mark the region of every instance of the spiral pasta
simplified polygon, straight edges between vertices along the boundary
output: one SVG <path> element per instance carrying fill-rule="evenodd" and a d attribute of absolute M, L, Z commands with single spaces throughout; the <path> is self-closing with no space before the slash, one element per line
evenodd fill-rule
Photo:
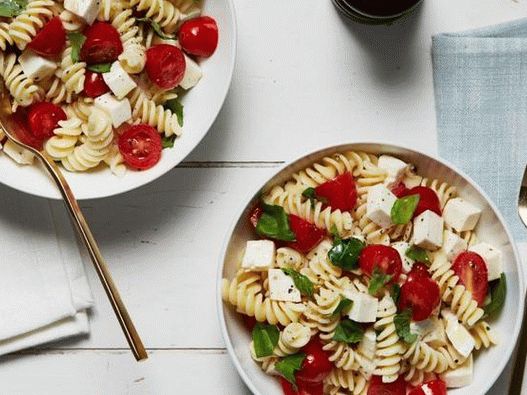
<path fill-rule="evenodd" d="M 71 103 L 74 99 L 74 94 L 66 89 L 65 85 L 61 78 L 56 76 L 49 80 L 49 85 L 45 88 L 46 93 L 45 96 L 46 100 L 50 101 L 55 104 L 66 103 Z"/>
<path fill-rule="evenodd" d="M 277 249 L 276 254 L 276 266 L 280 268 L 291 267 L 296 270 L 300 270 L 302 268 L 307 265 L 308 260 L 304 255 L 297 251 L 291 248 L 287 247 L 282 247 Z"/>
<path fill-rule="evenodd" d="M 180 14 L 179 10 L 170 2 L 166 0 L 130 0 L 130 5 L 137 8 L 138 11 L 144 11 L 146 12 L 145 16 L 158 23 L 166 33 L 172 33 L 176 30 L 178 22 L 179 22 Z"/>
<path fill-rule="evenodd" d="M 72 112 L 77 117 L 83 121 L 83 123 L 87 122 L 90 114 L 93 107 L 93 99 L 87 98 L 78 98 L 76 101 L 66 106 L 65 107 L 67 113 Z"/>
<path fill-rule="evenodd" d="M 280 357 L 284 357 L 296 353 L 309 342 L 311 335 L 310 328 L 300 323 L 289 323 L 280 333 L 279 340 L 277 345 L 274 351 L 274 354 Z"/>
<path fill-rule="evenodd" d="M 6 86 L 14 100 L 13 105 L 16 109 L 16 105 L 27 106 L 40 99 L 43 95 L 42 89 L 33 83 L 31 79 L 27 78 L 18 62 L 15 54 L 7 54 L 0 51 L 0 75 L 4 80 Z"/>
<path fill-rule="evenodd" d="M 58 161 L 65 159 L 72 154 L 82 132 L 81 125 L 82 127 L 82 121 L 71 113 L 67 120 L 59 121 L 59 127 L 54 130 L 54 136 L 52 137 L 45 143 L 44 148 L 45 152 L 53 159 Z"/>
<path fill-rule="evenodd" d="M 74 63 L 71 57 L 72 47 L 68 46 L 63 53 L 60 68 L 60 77 L 63 82 L 65 87 L 67 91 L 78 94 L 83 90 L 84 86 L 85 75 L 86 69 L 86 62 L 76 62 Z"/>
<path fill-rule="evenodd" d="M 306 309 L 301 319 L 301 322 L 311 329 L 311 333 L 321 332 L 321 339 L 326 340 L 330 340 L 333 336 L 334 331 L 340 320 L 340 316 L 332 315 L 342 299 L 339 294 L 333 291 L 321 288 L 318 293 L 314 295 L 315 302 L 309 301 Z"/>
<path fill-rule="evenodd" d="M 85 26 L 85 22 L 79 17 L 68 10 L 63 10 L 59 15 L 63 25 L 64 29 L 68 32 L 74 32 L 81 31 Z"/>
<path fill-rule="evenodd" d="M 56 3 L 52 0 L 30 0 L 26 7 L 13 21 L 9 26 L 8 34 L 9 34 L 18 48 L 22 51 L 49 19 L 51 19 L 58 9 Z"/>
<path fill-rule="evenodd" d="M 140 35 L 139 28 L 136 24 L 132 9 L 122 9 L 113 16 L 111 16 L 112 24 L 117 30 L 120 33 L 123 44 L 123 51 L 121 55 L 119 55 L 119 60 L 124 70 L 131 74 L 139 74 L 143 69 L 146 62 L 146 50 L 142 43 Z"/>
<path fill-rule="evenodd" d="M 328 393 L 339 393 L 337 392 L 331 392 L 337 390 L 337 388 L 347 390 L 346 393 L 354 395 L 366 395 L 368 387 L 368 383 L 366 378 L 360 372 L 340 369 L 335 367 L 324 381 L 324 384 Z"/>
<path fill-rule="evenodd" d="M 332 243 L 327 239 L 325 239 L 313 250 L 307 255 L 308 263 L 307 267 L 301 269 L 301 273 L 309 278 L 316 286 L 320 286 L 326 282 L 331 282 L 342 275 L 342 270 L 330 263 L 327 257 L 328 252 L 332 247 Z"/>
<path fill-rule="evenodd" d="M 8 46 L 12 46 L 14 42 L 12 37 L 9 33 L 9 24 L 5 22 L 0 22 L 0 49 L 5 52 Z"/>
<path fill-rule="evenodd" d="M 498 340 L 495 333 L 490 327 L 488 323 L 484 321 L 480 321 L 474 325 L 470 332 L 475 341 L 475 349 L 479 350 L 483 348 L 489 348 L 490 346 L 498 344 Z"/>
<path fill-rule="evenodd" d="M 116 143 L 112 144 L 108 153 L 104 159 L 104 161 L 108 166 L 114 175 L 120 177 L 124 176 L 126 172 L 126 166 L 124 163 L 124 159 Z"/>

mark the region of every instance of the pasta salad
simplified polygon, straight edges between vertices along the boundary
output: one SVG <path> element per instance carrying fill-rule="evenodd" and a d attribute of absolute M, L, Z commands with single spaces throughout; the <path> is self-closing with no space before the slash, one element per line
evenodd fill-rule
<path fill-rule="evenodd" d="M 389 155 L 378 156 L 362 152 L 342 152 L 326 158 L 295 174 L 286 182 L 262 193 L 260 202 L 249 215 L 255 236 L 241 253 L 239 268 L 234 278 L 221 280 L 223 301 L 235 308 L 253 335 L 247 351 L 264 372 L 278 378 L 285 394 L 385 394 L 438 395 L 447 393 L 447 389 L 470 385 L 473 374 L 473 359 L 479 351 L 497 344 L 497 335 L 488 323 L 501 309 L 505 300 L 506 287 L 501 251 L 485 241 L 478 240 L 476 229 L 482 209 L 457 195 L 456 189 L 445 182 L 421 177 L 410 164 Z"/>
<path fill-rule="evenodd" d="M 106 164 L 116 175 L 123 175 L 127 168 L 143 170 L 153 167 L 160 159 L 163 148 L 171 148 L 181 134 L 184 121 L 183 108 L 178 96 L 197 85 L 202 77 L 198 59 L 210 57 L 218 45 L 218 26 L 213 18 L 201 15 L 200 2 L 193 0 L 0 0 L 0 75 L 11 100 L 13 121 L 20 139 L 45 153 L 69 171 L 87 171 Z M 20 164 L 32 164 L 32 155 L 0 135 L 4 153 Z"/>

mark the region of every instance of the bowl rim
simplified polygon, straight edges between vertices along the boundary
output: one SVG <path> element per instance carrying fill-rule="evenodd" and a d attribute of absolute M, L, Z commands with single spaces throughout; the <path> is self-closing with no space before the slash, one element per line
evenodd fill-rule
<path fill-rule="evenodd" d="M 229 226 L 224 239 L 218 263 L 216 283 L 216 308 L 222 335 L 230 358 L 242 380 L 255 395 L 263 395 L 257 390 L 236 356 L 232 342 L 228 333 L 224 310 L 225 306 L 222 297 L 222 286 L 223 272 L 227 249 L 234 230 L 241 216 L 250 202 L 269 182 L 289 167 L 311 156 L 317 156 L 326 151 L 337 151 L 350 150 L 352 146 L 382 146 L 423 156 L 429 159 L 435 160 L 458 174 L 466 181 L 482 196 L 493 211 L 503 227 L 511 245 L 518 274 L 519 288 L 519 309 L 512 333 L 513 342 L 510 342 L 505 352 L 505 356 L 486 382 L 483 389 L 485 393 L 494 385 L 510 360 L 518 339 L 525 305 L 525 284 L 524 272 L 517 246 L 511 231 L 502 214 L 493 201 L 481 187 L 468 175 L 450 162 L 435 155 L 430 154 L 402 145 L 379 141 L 355 141 L 348 143 L 343 143 L 329 146 L 305 153 L 287 161 L 274 172 L 255 190 L 250 190 L 237 208 L 236 215 Z"/>

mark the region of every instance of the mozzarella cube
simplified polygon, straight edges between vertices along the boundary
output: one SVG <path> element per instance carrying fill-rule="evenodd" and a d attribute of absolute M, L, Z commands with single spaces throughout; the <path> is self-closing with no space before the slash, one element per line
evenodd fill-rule
<path fill-rule="evenodd" d="M 385 184 L 392 185 L 398 182 L 402 179 L 407 168 L 409 167 L 408 164 L 401 160 L 391 156 L 387 155 L 380 155 L 378 162 L 378 167 L 386 171 L 388 175 L 385 181 Z"/>
<path fill-rule="evenodd" d="M 22 69 L 26 77 L 35 81 L 41 81 L 52 75 L 58 67 L 56 63 L 38 55 L 31 51 L 32 50 L 26 49 L 19 57 L 19 62 Z"/>
<path fill-rule="evenodd" d="M 123 69 L 119 61 L 115 61 L 111 66 L 110 71 L 102 74 L 105 82 L 118 99 L 124 98 L 130 91 L 134 89 L 137 85 L 127 72 Z"/>
<path fill-rule="evenodd" d="M 442 246 L 443 238 L 443 227 L 444 223 L 442 218 L 432 211 L 427 210 L 414 219 L 413 234 L 413 241 L 415 245 L 430 250 L 434 250 Z"/>
<path fill-rule="evenodd" d="M 443 236 L 443 244 L 442 249 L 446 256 L 447 260 L 451 261 L 461 252 L 467 249 L 467 242 L 456 234 L 446 229 Z"/>
<path fill-rule="evenodd" d="M 464 357 L 468 357 L 474 348 L 475 346 L 475 341 L 469 332 L 463 325 L 459 323 L 457 319 L 447 319 L 446 327 L 445 331 L 448 338 L 456 350 Z"/>
<path fill-rule="evenodd" d="M 269 277 L 269 286 L 270 298 L 271 300 L 289 302 L 301 302 L 301 295 L 299 290 L 295 286 L 293 281 L 291 277 L 287 275 L 280 269 L 269 269 L 268 273 Z"/>
<path fill-rule="evenodd" d="M 455 369 L 447 371 L 439 376 L 445 383 L 448 388 L 458 388 L 470 385 L 473 379 L 473 359 L 472 354 L 464 363 Z"/>
<path fill-rule="evenodd" d="M 364 333 L 364 335 L 358 346 L 358 350 L 362 355 L 371 360 L 374 359 L 376 351 L 376 333 L 374 329 L 368 328 Z"/>
<path fill-rule="evenodd" d="M 402 262 L 403 273 L 409 273 L 411 270 L 415 261 L 407 256 L 406 255 L 407 250 L 410 248 L 410 244 L 406 242 L 396 242 L 391 245 L 391 246 L 398 251 L 399 254 Z"/>
<path fill-rule="evenodd" d="M 412 333 L 415 333 L 419 335 L 423 342 L 430 344 L 435 347 L 443 346 L 447 344 L 445 329 L 441 320 L 434 316 L 426 320 L 418 322 L 412 322 L 410 326 Z"/>
<path fill-rule="evenodd" d="M 369 188 L 368 192 L 366 216 L 372 221 L 383 228 L 387 228 L 392 224 L 391 219 L 391 210 L 397 198 L 386 186 L 379 184 Z"/>
<path fill-rule="evenodd" d="M 34 158 L 34 154 L 27 150 L 14 143 L 10 140 L 7 140 L 2 148 L 4 153 L 12 159 L 17 163 L 23 165 L 29 165 L 33 164 Z"/>
<path fill-rule="evenodd" d="M 487 266 L 488 274 L 488 281 L 492 281 L 500 278 L 503 271 L 502 256 L 501 251 L 486 243 L 482 242 L 469 247 L 469 250 L 478 254 L 483 258 Z"/>
<path fill-rule="evenodd" d="M 255 240 L 253 241 L 247 241 L 245 252 L 242 262 L 242 268 L 255 271 L 266 271 L 274 266 L 276 250 L 274 242 L 269 240 Z"/>
<path fill-rule="evenodd" d="M 417 335 L 421 338 L 422 338 L 433 331 L 434 329 L 434 323 L 433 323 L 431 318 L 425 320 L 416 322 L 412 322 L 410 323 L 410 327 L 411 333 L 415 333 Z"/>
<path fill-rule="evenodd" d="M 111 117 L 113 126 L 116 128 L 131 118 L 131 107 L 128 99 L 119 100 L 109 92 L 105 94 L 98 97 L 94 100 L 94 104 L 98 107 L 107 112 Z"/>
<path fill-rule="evenodd" d="M 99 9 L 100 0 L 64 0 L 64 8 L 69 11 L 81 18 L 90 26 L 95 20 L 97 16 Z"/>
<path fill-rule="evenodd" d="M 459 232 L 464 231 L 473 230 L 475 227 L 481 215 L 481 210 L 475 206 L 461 198 L 456 198 L 449 200 L 444 209 L 443 215 L 446 223 L 448 225 Z"/>
<path fill-rule="evenodd" d="M 358 292 L 354 292 L 351 297 L 353 304 L 348 316 L 352 320 L 356 322 L 361 323 L 375 322 L 379 303 L 378 299 L 370 295 Z"/>
<path fill-rule="evenodd" d="M 185 55 L 186 66 L 184 75 L 180 85 L 183 89 L 187 90 L 195 86 L 199 82 L 202 77 L 202 73 L 201 69 L 197 63 L 193 60 Z"/>

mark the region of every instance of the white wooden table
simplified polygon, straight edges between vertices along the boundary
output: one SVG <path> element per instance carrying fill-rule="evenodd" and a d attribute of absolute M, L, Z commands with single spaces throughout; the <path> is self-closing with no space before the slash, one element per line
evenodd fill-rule
<path fill-rule="evenodd" d="M 84 202 L 84 207 L 133 317 L 150 353 L 150 360 L 140 364 L 134 363 L 92 268 L 88 266 L 89 277 L 95 294 L 96 306 L 91 317 L 92 333 L 89 338 L 73 340 L 3 358 L 0 367 L 0 393 L 5 394 L 243 394 L 248 392 L 230 362 L 220 334 L 215 308 L 215 281 L 218 258 L 227 227 L 240 198 L 263 181 L 279 165 L 307 151 L 331 144 L 359 140 L 376 140 L 401 143 L 432 153 L 436 152 L 436 133 L 430 48 L 431 35 L 436 32 L 460 30 L 501 22 L 527 15 L 527 0 L 427 0 L 416 16 L 391 27 L 372 27 L 346 23 L 327 0 L 236 0 L 239 29 L 239 45 L 237 65 L 230 94 L 220 115 L 208 136 L 182 166 L 154 183 L 134 192 L 105 200 Z M 492 394 L 506 393 L 503 380 L 495 386 Z"/>

